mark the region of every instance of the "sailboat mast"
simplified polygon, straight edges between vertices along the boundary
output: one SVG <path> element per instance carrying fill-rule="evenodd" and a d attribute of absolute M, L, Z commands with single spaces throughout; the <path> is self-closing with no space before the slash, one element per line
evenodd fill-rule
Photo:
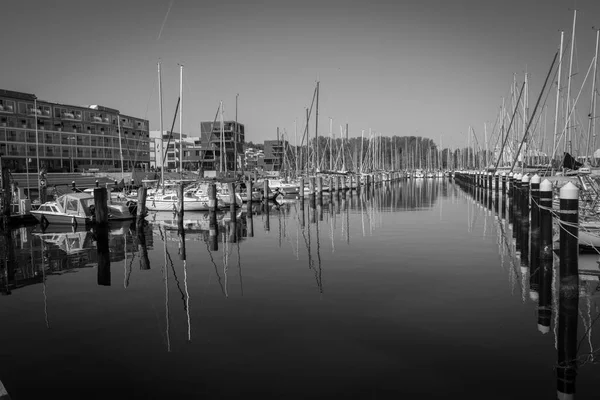
<path fill-rule="evenodd" d="M 567 105 L 567 115 L 570 111 L 570 103 L 571 85 L 572 69 L 574 48 L 575 36 L 576 20 L 577 10 L 574 10 L 574 14 L 572 32 L 571 41 L 569 69 L 567 91 L 567 97 L 566 101 Z M 567 143 L 566 141 L 567 148 L 567 152 L 572 153 L 572 131 L 567 124 Z"/>
<path fill-rule="evenodd" d="M 160 136 L 160 143 L 161 153 L 160 157 L 161 161 L 161 183 L 163 194 L 164 192 L 164 166 L 162 162 L 163 158 L 163 117 L 162 91 L 161 70 L 161 65 L 159 60 L 158 65 L 158 74 L 159 108 L 159 114 Z"/>
<path fill-rule="evenodd" d="M 333 152 L 332 148 L 333 144 L 333 138 L 332 123 L 332 119 L 330 116 L 329 120 L 330 124 L 329 125 L 329 170 L 333 172 Z"/>
<path fill-rule="evenodd" d="M 180 166 L 179 164 L 180 179 L 183 179 L 183 121 L 183 65 L 180 65 L 180 92 L 179 121 L 180 147 L 179 156 Z"/>
<path fill-rule="evenodd" d="M 317 170 L 318 155 L 319 153 L 318 132 L 318 126 L 319 104 L 319 81 L 317 81 L 316 94 L 316 104 L 315 125 L 315 151 L 314 166 L 315 172 L 314 170 L 315 174 Z"/>
<path fill-rule="evenodd" d="M 592 94 L 590 104 L 590 116 L 588 126 L 588 136 L 587 141 L 588 161 L 591 165 L 591 159 L 593 156 L 593 152 L 591 158 L 589 154 L 590 149 L 595 149 L 595 122 L 596 100 L 597 76 L 598 54 L 598 50 L 600 38 L 600 30 L 596 30 L 596 44 L 594 62 L 594 67 L 592 87 Z M 593 131 L 593 143 L 589 143 L 592 136 Z"/>

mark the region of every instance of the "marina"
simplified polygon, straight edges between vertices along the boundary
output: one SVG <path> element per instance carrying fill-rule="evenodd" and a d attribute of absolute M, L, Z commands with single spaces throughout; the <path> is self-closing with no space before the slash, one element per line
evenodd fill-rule
<path fill-rule="evenodd" d="M 62 398 L 101 398 L 117 391 L 122 397 L 203 396 L 224 398 L 269 390 L 273 397 L 392 397 L 409 394 L 427 398 L 462 394 L 465 398 L 551 397 L 558 391 L 593 397 L 600 339 L 597 335 L 598 254 L 584 254 L 570 292 L 574 297 L 564 297 L 563 280 L 558 278 L 558 254 L 537 273 L 533 266 L 534 252 L 524 249 L 523 229 L 511 207 L 518 195 L 504 196 L 458 179 L 399 179 L 350 192 L 250 205 L 235 212 L 187 212 L 182 225 L 174 213 L 150 213 L 141 227 L 134 221 L 110 222 L 105 245 L 101 244 L 97 232 L 66 227 L 42 233 L 38 227 L 24 227 L 3 238 L 3 249 L 10 249 L 2 268 L 2 301 L 3 340 L 12 344 L 0 350 L 2 382 L 13 398 L 34 398 L 44 392 L 61 392 Z M 485 366 L 485 368 L 455 369 L 456 364 Z M 60 377 L 67 373 L 73 383 L 66 388 Z M 31 374 L 37 376 L 36 386 L 25 384 Z M 439 385 L 427 385 L 434 378 Z"/>
<path fill-rule="evenodd" d="M 600 4 L 597 0 L 519 1 L 398 2 L 284 1 L 238 2 L 141 1 L 90 4 L 66 0 L 59 2 L 4 2 L 0 99 L 0 400 L 61 399 L 559 399 L 597 399 L 600 388 L 600 147 L 598 136 Z"/>

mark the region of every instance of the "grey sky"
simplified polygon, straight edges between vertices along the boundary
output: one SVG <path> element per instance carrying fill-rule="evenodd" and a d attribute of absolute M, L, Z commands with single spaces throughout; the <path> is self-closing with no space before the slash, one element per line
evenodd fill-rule
<path fill-rule="evenodd" d="M 320 112 L 320 133 L 329 133 L 329 117 L 334 118 L 334 132 L 339 135 L 339 125 L 349 123 L 351 136 L 360 135 L 361 129 L 400 135 L 420 134 L 453 146 L 464 145 L 469 124 L 482 136 L 484 121 L 493 124 L 503 95 L 507 97 L 514 72 L 520 81 L 527 67 L 531 80 L 530 105 L 534 103 L 558 45 L 561 28 L 569 37 L 574 7 L 579 8 L 574 85 L 579 88 L 593 55 L 595 35 L 592 26 L 600 27 L 600 1 L 537 1 L 212 1 L 174 0 L 160 38 L 156 40 L 171 1 L 142 0 L 116 1 L 58 0 L 50 2 L 1 0 L 3 30 L 0 88 L 34 93 L 46 100 L 75 104 L 101 104 L 120 109 L 124 113 L 150 119 L 151 129 L 158 129 L 157 60 L 162 59 L 165 130 L 170 126 L 179 90 L 178 63 L 184 63 L 184 131 L 198 130 L 199 121 L 213 119 L 220 100 L 224 100 L 226 119 L 235 118 L 235 95 L 239 92 L 239 120 L 247 125 L 247 140 L 258 141 L 275 138 L 276 128 L 286 129 L 293 143 L 294 121 L 297 117 L 300 133 L 317 77 L 321 83 Z M 581 114 L 587 114 L 589 100 L 581 100 Z"/>

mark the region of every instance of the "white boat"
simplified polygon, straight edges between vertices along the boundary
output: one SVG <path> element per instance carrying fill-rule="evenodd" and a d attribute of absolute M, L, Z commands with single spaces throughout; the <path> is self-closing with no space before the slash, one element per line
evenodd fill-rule
<path fill-rule="evenodd" d="M 54 201 L 47 202 L 41 205 L 35 210 L 31 210 L 31 214 L 42 224 L 56 224 L 79 225 L 84 225 L 93 221 L 95 216 L 94 205 L 94 197 L 87 193 L 71 193 L 60 196 Z M 108 220 L 127 220 L 135 217 L 124 204 L 108 204 Z"/>
<path fill-rule="evenodd" d="M 177 193 L 172 192 L 163 194 L 157 194 L 147 197 L 146 202 L 146 208 L 151 211 L 177 211 L 178 209 L 179 199 Z M 208 198 L 201 198 L 196 196 L 191 192 L 184 193 L 183 203 L 184 211 L 209 211 L 209 203 Z M 223 206 L 222 201 L 220 206 Z"/>

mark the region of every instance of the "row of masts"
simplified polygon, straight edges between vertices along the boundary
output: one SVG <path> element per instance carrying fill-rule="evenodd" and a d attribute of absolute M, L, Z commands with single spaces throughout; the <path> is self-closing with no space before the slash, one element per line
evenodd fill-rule
<path fill-rule="evenodd" d="M 529 72 L 525 72 L 523 81 L 519 90 L 516 73 L 511 84 L 509 100 L 503 97 L 494 127 L 488 136 L 487 124 L 484 124 L 483 145 L 479 142 L 474 129 L 470 125 L 466 139 L 468 152 L 464 159 L 463 168 L 485 168 L 494 170 L 499 167 L 522 168 L 526 166 L 528 157 L 531 163 L 543 164 L 553 171 L 561 169 L 561 162 L 566 155 L 572 155 L 593 167 L 597 162 L 593 154 L 596 148 L 596 102 L 598 94 L 597 82 L 598 56 L 600 37 L 600 30 L 595 29 L 595 51 L 580 88 L 576 92 L 573 77 L 578 74 L 573 71 L 577 15 L 577 10 L 574 11 L 570 42 L 566 46 L 564 31 L 560 31 L 560 45 L 547 77 L 547 82 L 552 76 L 552 84 L 555 88 L 554 120 L 552 130 L 548 129 L 548 108 L 546 102 L 550 96 L 550 90 L 545 94 L 543 88 L 535 108 L 530 112 L 529 96 L 530 82 Z M 589 79 L 591 80 L 590 101 L 587 130 L 577 114 L 576 107 Z M 563 65 L 568 50 L 568 65 Z M 564 69 L 567 69 L 566 84 L 564 82 Z M 553 72 L 555 63 L 558 68 Z M 543 98 L 543 105 L 538 106 Z"/>

